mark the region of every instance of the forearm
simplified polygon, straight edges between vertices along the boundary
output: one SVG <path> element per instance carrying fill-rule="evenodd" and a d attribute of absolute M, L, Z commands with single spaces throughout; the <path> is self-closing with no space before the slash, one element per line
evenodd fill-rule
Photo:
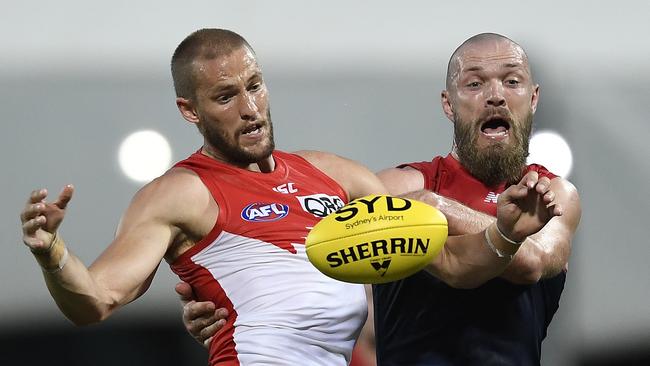
<path fill-rule="evenodd" d="M 449 235 L 452 236 L 478 233 L 487 228 L 490 224 L 496 220 L 494 217 L 472 209 L 452 199 L 439 195 L 427 190 L 421 190 L 417 191 L 411 192 L 402 195 L 403 197 L 415 199 L 426 203 L 436 208 L 446 216 L 448 223 Z"/>
<path fill-rule="evenodd" d="M 566 267 L 570 250 L 570 244 L 565 238 L 568 234 L 558 235 L 559 227 L 552 221 L 548 226 L 534 235 L 528 237 L 508 266 L 503 269 L 486 267 L 485 270 L 481 270 L 484 264 L 478 263 L 468 263 L 484 273 L 476 278 L 491 278 L 496 271 L 496 276 L 500 276 L 508 281 L 519 284 L 530 284 L 538 282 L 540 279 L 553 277 L 560 273 Z M 474 210 L 456 201 L 431 192 L 426 190 L 422 190 L 407 193 L 401 196 L 422 201 L 436 207 L 447 217 L 450 236 L 465 235 L 480 232 L 496 221 L 495 217 Z M 456 263 L 451 266 L 457 268 L 462 267 L 462 263 Z M 454 259 L 453 252 L 447 254 L 449 258 Z"/>
<path fill-rule="evenodd" d="M 450 236 L 443 248 L 436 258 L 426 269 L 435 276 L 452 287 L 469 289 L 477 287 L 489 280 L 500 275 L 508 266 L 521 245 L 513 245 L 505 241 L 496 230 L 496 225 L 492 224 L 479 233 L 456 236 Z"/>
<path fill-rule="evenodd" d="M 556 238 L 552 241 L 549 241 L 549 233 L 544 230 L 526 239 L 525 243 L 515 257 L 510 265 L 503 273 L 501 277 L 511 282 L 519 284 L 532 284 L 537 282 L 542 279 L 554 277 L 563 271 L 567 265 L 570 252 L 570 244 L 564 238 Z"/>
<path fill-rule="evenodd" d="M 68 252 L 62 239 L 57 237 L 50 250 L 34 254 L 42 269 L 46 284 L 51 295 L 64 315 L 74 323 L 78 325 L 84 325 L 98 322 L 106 318 L 116 306 L 116 302 L 110 299 L 106 290 L 99 286 L 86 266 L 74 255 Z M 67 260 L 65 257 L 67 251 Z"/>
<path fill-rule="evenodd" d="M 541 279 L 553 277 L 563 271 L 567 263 L 570 250 L 570 244 L 562 235 L 558 235 L 556 225 L 552 222 L 548 227 L 527 238 L 524 244 L 502 274 L 501 277 L 511 282 L 519 284 L 529 284 L 536 283 Z M 437 208 L 448 218 L 449 236 L 470 234 L 480 232 L 496 221 L 495 217 L 472 209 L 456 201 L 426 190 L 405 193 L 404 197 L 416 199 L 427 203 Z"/>

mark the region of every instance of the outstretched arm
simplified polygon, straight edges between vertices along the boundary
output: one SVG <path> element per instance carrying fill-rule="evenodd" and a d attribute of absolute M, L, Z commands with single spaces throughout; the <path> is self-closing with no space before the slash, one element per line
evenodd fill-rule
<path fill-rule="evenodd" d="M 530 236 L 501 276 L 508 281 L 519 284 L 529 284 L 536 283 L 541 279 L 555 276 L 567 267 L 570 253 L 572 239 L 580 220 L 581 211 L 579 195 L 576 189 L 570 182 L 558 177 L 550 181 L 550 188 L 554 193 L 554 201 L 561 205 L 564 209 L 563 215 L 552 220 L 536 234 Z M 425 190 L 423 175 L 417 170 L 408 167 L 401 169 L 395 168 L 384 170 L 378 174 L 393 194 L 403 194 L 409 191 L 417 191 L 409 193 L 412 197 L 426 202 L 439 209 L 448 218 L 450 235 L 458 235 L 476 233 L 484 229 L 495 221 L 494 217 L 467 207 L 458 202 Z"/>
<path fill-rule="evenodd" d="M 46 201 L 47 191 L 43 189 L 33 192 L 20 216 L 23 226 L 23 241 L 31 250 L 42 268 L 47 286 L 53 298 L 63 313 L 76 324 L 81 325 L 102 321 L 118 308 L 140 296 L 148 287 L 158 266 L 166 251 L 168 246 L 178 230 L 170 223 L 178 221 L 171 214 L 179 210 L 170 210 L 174 194 L 173 186 L 163 184 L 159 180 L 151 183 L 140 191 L 134 198 L 126 212 L 118 228 L 115 239 L 110 245 L 91 266 L 87 267 L 71 252 L 57 232 L 64 218 L 66 207 L 72 196 L 73 190 L 72 186 L 67 186 L 55 202 Z"/>
<path fill-rule="evenodd" d="M 501 274 L 510 263 L 513 255 L 520 248 L 507 242 L 496 230 L 497 226 L 506 237 L 516 241 L 525 239 L 545 226 L 553 216 L 561 216 L 563 207 L 555 201 L 556 195 L 550 187 L 549 178 L 538 178 L 537 172 L 530 172 L 523 177 L 519 184 L 510 187 L 499 197 L 497 222 L 491 225 L 465 235 L 450 236 L 442 251 L 428 268 L 429 271 L 452 286 L 467 288 L 475 287 Z M 396 187 L 403 186 L 411 190 L 418 187 L 423 188 L 424 180 L 420 172 L 412 173 L 412 180 L 399 184 L 375 175 L 359 164 L 333 155 L 314 152 L 305 152 L 305 158 L 321 169 L 350 192 L 350 200 L 374 193 L 384 193 L 387 189 L 391 194 L 395 194 Z M 451 226 L 463 224 L 462 212 L 456 212 Z M 488 236 L 494 249 L 488 245 Z M 505 254 L 499 257 L 494 251 Z M 404 197 L 418 198 L 408 194 Z"/>
<path fill-rule="evenodd" d="M 562 215 L 563 207 L 554 202 L 554 193 L 549 188 L 549 182 L 547 178 L 538 179 L 537 173 L 531 172 L 524 176 L 518 184 L 510 187 L 499 196 L 497 214 L 497 220 L 478 233 L 455 236 L 450 236 L 440 253 L 427 269 L 437 277 L 451 286 L 459 288 L 474 288 L 499 275 L 505 270 L 527 237 L 534 234 L 544 227 L 553 217 Z M 413 194 L 405 194 L 406 198 Z"/>

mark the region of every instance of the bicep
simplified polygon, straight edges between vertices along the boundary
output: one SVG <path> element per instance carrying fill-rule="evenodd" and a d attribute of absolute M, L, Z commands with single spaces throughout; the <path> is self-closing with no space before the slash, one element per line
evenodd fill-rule
<path fill-rule="evenodd" d="M 392 195 L 401 195 L 406 193 L 424 189 L 425 183 L 423 174 L 419 171 L 410 167 L 403 168 L 388 168 L 377 173 L 378 177 Z"/>
<path fill-rule="evenodd" d="M 361 164 L 352 160 L 328 153 L 313 151 L 301 151 L 296 153 L 303 157 L 339 184 L 348 194 L 350 200 L 373 194 L 388 194 L 388 190 L 377 176 L 367 168 Z"/>
<path fill-rule="evenodd" d="M 117 303 L 124 304 L 133 300 L 146 291 L 157 268 L 165 254 L 174 235 L 174 228 L 165 216 L 159 212 L 164 205 L 150 203 L 151 198 L 145 193 L 136 197 L 123 216 L 113 241 L 89 268 L 98 284 L 106 289 L 110 295 Z"/>

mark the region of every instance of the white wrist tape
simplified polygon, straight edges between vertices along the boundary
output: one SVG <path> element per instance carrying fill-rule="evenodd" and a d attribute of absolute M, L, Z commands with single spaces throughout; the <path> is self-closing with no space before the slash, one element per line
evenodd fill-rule
<path fill-rule="evenodd" d="M 525 240 L 525 239 L 519 242 L 513 240 L 509 238 L 499 229 L 498 224 L 495 223 L 495 226 L 498 233 L 505 241 L 513 245 L 521 245 Z"/>
<path fill-rule="evenodd" d="M 66 264 L 69 258 L 69 253 L 67 249 L 68 248 L 64 248 L 64 252 L 63 255 L 59 261 L 58 266 L 52 269 L 46 269 L 42 267 L 40 268 L 45 272 L 51 274 L 57 273 L 57 272 L 61 271 Z"/>
<path fill-rule="evenodd" d="M 513 255 L 509 254 L 505 254 L 495 247 L 491 240 L 488 232 L 489 228 L 489 225 L 485 230 L 485 241 L 488 246 L 492 252 L 496 254 L 499 258 L 505 258 L 512 261 Z"/>

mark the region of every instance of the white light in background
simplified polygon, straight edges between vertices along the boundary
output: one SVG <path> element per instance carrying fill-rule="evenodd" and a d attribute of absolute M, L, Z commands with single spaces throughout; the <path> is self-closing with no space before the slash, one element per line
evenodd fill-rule
<path fill-rule="evenodd" d="M 159 176 L 169 168 L 171 161 L 171 148 L 166 138 L 156 131 L 148 130 L 143 130 L 131 134 L 123 141 L 119 149 L 119 163 L 122 170 L 127 177 L 138 182 L 147 182 Z"/>
<path fill-rule="evenodd" d="M 562 136 L 555 132 L 549 131 L 541 131 L 534 134 L 531 138 L 529 148 L 530 155 L 527 160 L 528 164 L 536 163 L 544 166 L 552 172 L 564 178 L 568 177 L 571 171 L 573 161 L 571 149 L 566 141 Z"/>

